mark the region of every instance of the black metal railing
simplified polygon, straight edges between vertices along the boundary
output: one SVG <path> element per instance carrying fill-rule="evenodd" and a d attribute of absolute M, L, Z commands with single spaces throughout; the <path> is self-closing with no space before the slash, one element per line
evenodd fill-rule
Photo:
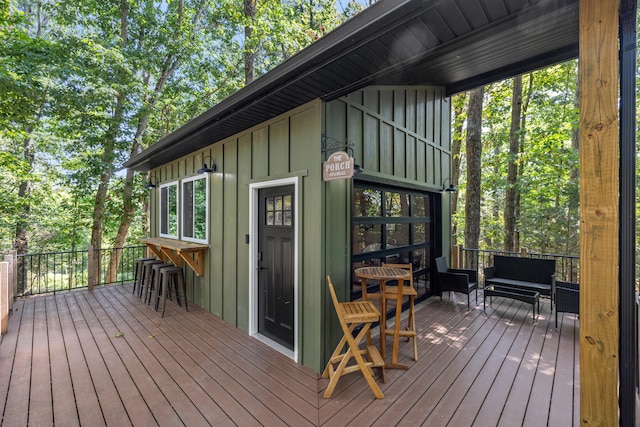
<path fill-rule="evenodd" d="M 129 246 L 128 247 L 97 249 L 93 251 L 96 255 L 95 260 L 90 259 L 91 249 L 18 255 L 17 256 L 17 296 L 19 297 L 68 291 L 88 287 L 90 271 L 98 272 L 95 285 L 99 285 L 128 282 L 134 279 L 136 263 L 135 259 L 144 256 L 146 246 Z M 110 269 L 110 261 L 119 258 L 118 262 Z"/>
<path fill-rule="evenodd" d="M 468 261 L 464 263 L 467 268 L 477 268 L 480 278 L 483 274 L 483 268 L 493 266 L 493 258 L 495 255 L 518 256 L 523 256 L 533 258 L 553 259 L 556 260 L 556 280 L 560 280 L 577 283 L 579 282 L 579 256 L 555 254 L 547 254 L 528 252 L 512 252 L 497 250 L 486 250 L 467 248 L 462 248 L 462 260 L 466 259 L 470 256 L 472 261 L 470 266 Z M 479 281 L 483 284 L 483 279 Z"/>

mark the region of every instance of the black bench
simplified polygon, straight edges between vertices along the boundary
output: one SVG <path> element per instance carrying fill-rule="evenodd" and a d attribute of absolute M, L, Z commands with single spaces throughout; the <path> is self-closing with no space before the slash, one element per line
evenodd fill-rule
<path fill-rule="evenodd" d="M 538 292 L 542 295 L 550 297 L 552 307 L 553 305 L 553 296 L 555 284 L 556 262 L 554 259 L 545 259 L 494 255 L 494 266 L 484 268 L 484 285 L 485 289 L 492 285 Z"/>
<path fill-rule="evenodd" d="M 492 299 L 494 296 L 508 298 L 528 303 L 532 305 L 533 313 L 533 322 L 535 323 L 537 319 L 537 315 L 540 311 L 539 304 L 539 297 L 540 293 L 536 291 L 508 287 L 496 285 L 490 285 L 489 287 L 485 287 L 484 292 L 483 310 L 486 310 L 486 300 L 488 296 L 490 299 L 490 306 L 492 303 Z M 536 311 L 536 304 L 537 306 L 537 314 Z"/>

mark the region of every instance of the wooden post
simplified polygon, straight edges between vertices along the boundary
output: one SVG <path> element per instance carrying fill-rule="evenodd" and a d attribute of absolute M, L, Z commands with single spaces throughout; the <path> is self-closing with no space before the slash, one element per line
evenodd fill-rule
<path fill-rule="evenodd" d="M 13 307 L 14 291 L 13 293 L 14 285 L 14 267 L 13 269 L 14 260 L 11 255 L 5 255 L 4 260 L 8 264 L 7 279 L 7 304 L 8 302 L 7 310 L 11 311 Z"/>
<path fill-rule="evenodd" d="M 618 404 L 619 301 L 618 276 L 618 181 L 619 131 L 618 114 L 618 0 L 580 0 L 580 24 L 579 63 L 580 97 L 580 263 L 581 271 L 580 304 L 580 425 L 599 426 L 617 426 L 619 417 Z"/>
<path fill-rule="evenodd" d="M 451 250 L 451 268 L 459 268 L 460 256 L 459 257 L 460 246 L 458 245 L 452 245 Z"/>
<path fill-rule="evenodd" d="M 9 262 L 0 262 L 0 335 L 6 334 L 8 330 L 8 321 L 9 309 L 8 302 L 10 282 L 9 281 Z"/>
<path fill-rule="evenodd" d="M 527 252 L 528 254 L 527 248 L 524 247 L 520 249 L 520 257 L 527 257 Z"/>
<path fill-rule="evenodd" d="M 87 264 L 88 274 L 87 278 L 88 282 L 88 290 L 92 292 L 95 282 L 95 273 L 94 271 L 96 267 L 94 261 L 94 249 L 92 245 L 89 245 L 88 250 L 88 257 Z"/>
<path fill-rule="evenodd" d="M 15 300 L 17 297 L 18 289 L 17 291 L 18 275 L 18 267 L 17 250 L 11 250 L 10 255 L 12 259 L 11 271 L 10 274 L 12 274 L 12 288 L 10 291 L 11 295 L 11 299 L 10 303 L 12 309 L 13 308 Z"/>

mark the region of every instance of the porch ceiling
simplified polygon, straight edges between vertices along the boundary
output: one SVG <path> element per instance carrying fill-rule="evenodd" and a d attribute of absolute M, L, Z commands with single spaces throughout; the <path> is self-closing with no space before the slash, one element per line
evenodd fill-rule
<path fill-rule="evenodd" d="M 314 99 L 330 100 L 370 85 L 430 85 L 445 86 L 448 95 L 576 57 L 578 53 L 578 0 L 381 0 L 299 53 L 132 158 L 123 166 L 135 170 L 149 170 L 237 133 Z"/>

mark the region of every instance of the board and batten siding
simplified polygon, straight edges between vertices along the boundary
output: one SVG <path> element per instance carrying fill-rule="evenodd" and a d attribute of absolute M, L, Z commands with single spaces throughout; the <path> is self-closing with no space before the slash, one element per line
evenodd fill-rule
<path fill-rule="evenodd" d="M 299 290 L 298 297 L 299 315 L 298 324 L 299 362 L 319 372 L 323 363 L 320 352 L 321 309 L 322 293 L 317 284 L 321 281 L 323 271 L 321 257 L 322 248 L 321 217 L 322 162 L 321 141 L 321 100 L 316 100 L 224 140 L 218 142 L 151 171 L 160 183 L 180 179 L 194 175 L 208 155 L 215 159 L 217 170 L 209 176 L 209 249 L 205 258 L 205 274 L 198 278 L 189 268 L 185 268 L 189 294 L 195 304 L 199 305 L 245 331 L 249 331 L 249 278 L 250 274 L 249 247 L 245 240 L 250 231 L 249 184 L 297 176 L 299 180 L 301 198 L 299 216 L 298 278 Z M 158 204 L 157 191 L 153 191 L 151 199 L 151 235 L 158 236 Z"/>
<path fill-rule="evenodd" d="M 372 86 L 324 104 L 323 132 L 330 145 L 333 140 L 352 144 L 355 163 L 364 168 L 364 173 L 357 175 L 355 179 L 426 191 L 440 192 L 444 178 L 450 177 L 451 163 L 450 119 L 450 101 L 442 87 L 376 87 Z M 326 274 L 330 274 L 340 301 L 350 299 L 351 266 L 350 259 L 351 237 L 352 179 L 326 182 L 323 198 L 325 228 L 324 241 Z M 342 334 L 334 313 L 329 293 L 325 290 L 324 305 L 323 358 L 327 361 Z M 442 230 L 443 246 L 450 246 L 449 233 Z M 450 218 L 445 210 L 443 217 Z M 444 226 L 449 227 L 447 220 Z M 447 211 L 448 205 L 443 204 Z"/>
<path fill-rule="evenodd" d="M 325 275 L 331 274 L 338 286 L 339 298 L 347 301 L 350 270 L 352 180 L 322 181 L 322 163 L 326 157 L 322 150 L 323 136 L 351 143 L 356 163 L 364 167 L 365 173 L 355 178 L 415 189 L 439 191 L 444 177 L 448 176 L 451 164 L 449 129 L 450 103 L 441 87 L 370 87 L 329 102 L 313 101 L 252 128 L 151 171 L 160 183 L 193 176 L 208 155 L 215 159 L 217 170 L 209 176 L 209 250 L 206 257 L 204 276 L 198 277 L 185 268 L 189 294 L 194 302 L 243 330 L 249 330 L 249 290 L 250 270 L 249 247 L 244 238 L 250 231 L 249 185 L 284 178 L 298 177 L 301 188 L 297 194 L 300 199 L 298 246 L 298 361 L 320 373 L 341 334 L 327 290 Z M 158 234 L 158 208 L 157 191 L 152 191 L 152 237 Z"/>

